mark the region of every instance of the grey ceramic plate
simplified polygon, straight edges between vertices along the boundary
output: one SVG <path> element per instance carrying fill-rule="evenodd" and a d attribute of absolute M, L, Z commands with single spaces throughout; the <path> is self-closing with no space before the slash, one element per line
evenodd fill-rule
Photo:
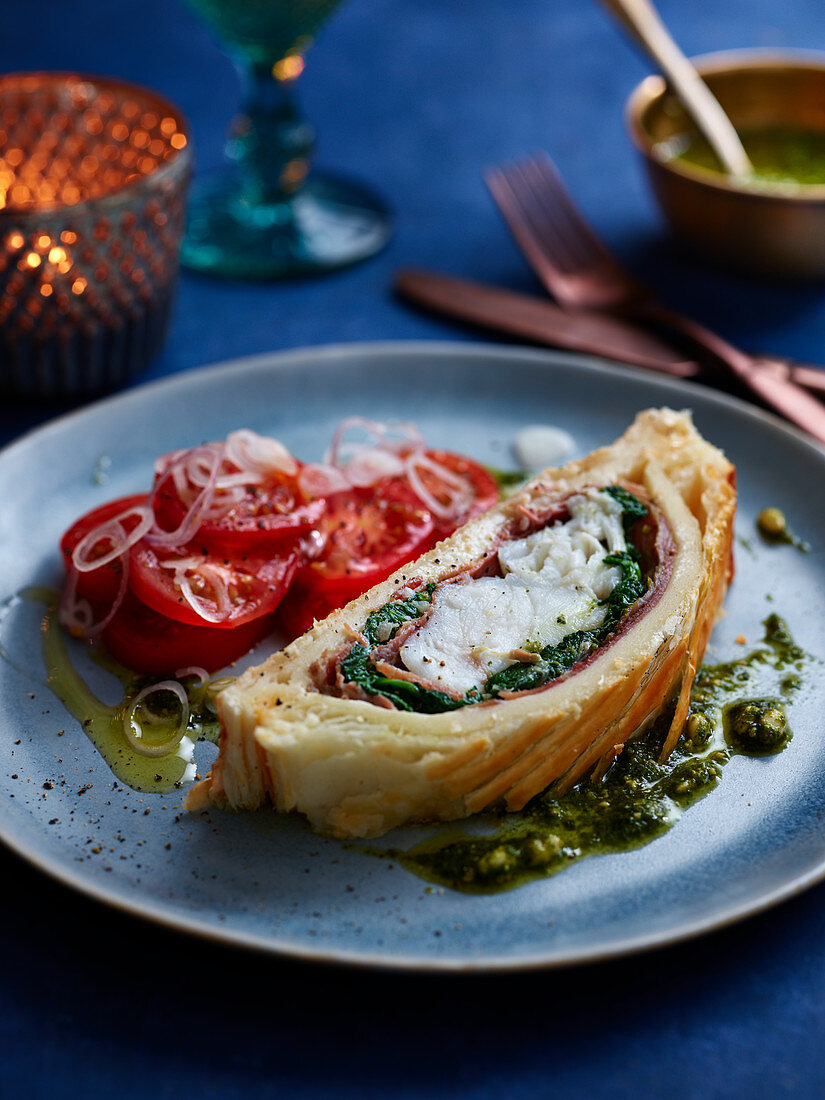
<path fill-rule="evenodd" d="M 825 742 L 821 735 L 825 683 L 814 684 L 792 708 L 793 742 L 776 758 L 731 760 L 717 789 L 689 810 L 671 832 L 640 851 L 582 861 L 556 877 L 495 896 L 470 896 L 428 887 L 404 870 L 312 834 L 300 819 L 269 814 L 192 817 L 180 813 L 180 796 L 138 794 L 116 783 L 82 732 L 44 686 L 35 609 L 23 603 L 7 610 L 0 632 L 13 665 L 0 659 L 0 833 L 9 845 L 42 869 L 97 898 L 185 930 L 284 954 L 323 960 L 424 969 L 493 969 L 569 964 L 661 945 L 711 929 L 772 904 L 825 877 Z M 563 426 L 574 434 L 580 454 L 617 437 L 640 408 L 661 404 L 692 408 L 698 427 L 737 463 L 741 496 L 739 531 L 752 548 L 740 547 L 737 577 L 727 603 L 728 614 L 712 636 L 711 659 L 740 655 L 735 636 L 761 637 L 760 621 L 772 610 L 781 611 L 806 650 L 825 654 L 825 523 L 817 489 L 825 479 L 825 455 L 772 418 L 709 391 L 578 358 L 522 350 L 434 344 L 346 346 L 285 353 L 219 365 L 127 393 L 51 423 L 0 453 L 0 597 L 30 584 L 56 584 L 62 573 L 56 547 L 60 533 L 79 514 L 113 497 L 146 488 L 157 453 L 224 435 L 240 425 L 277 435 L 301 458 L 318 459 L 338 420 L 349 414 L 415 419 L 430 441 L 499 465 L 511 465 L 510 442 L 519 426 L 544 422 Z M 756 513 L 774 503 L 784 507 L 799 534 L 816 549 L 811 553 L 762 546 L 752 530 Z M 105 485 L 92 477 L 102 455 L 112 459 Z M 389 839 L 405 845 L 419 834 L 412 829 Z"/>

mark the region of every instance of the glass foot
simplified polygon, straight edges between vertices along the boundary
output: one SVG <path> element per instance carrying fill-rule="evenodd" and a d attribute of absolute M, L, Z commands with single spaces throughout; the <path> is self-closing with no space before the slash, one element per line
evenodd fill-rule
<path fill-rule="evenodd" d="M 347 182 L 324 176 L 310 176 L 296 193 L 283 202 L 257 204 L 244 195 L 237 178 L 225 172 L 196 182 L 190 199 L 186 230 L 181 250 L 181 262 L 191 269 L 212 274 L 254 279 L 273 279 L 324 273 L 362 261 L 382 249 L 391 235 L 390 215 L 381 202 L 367 191 Z"/>

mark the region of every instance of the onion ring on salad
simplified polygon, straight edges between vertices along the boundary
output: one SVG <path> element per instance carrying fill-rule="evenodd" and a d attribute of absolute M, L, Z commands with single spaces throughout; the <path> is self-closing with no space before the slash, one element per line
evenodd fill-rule
<path fill-rule="evenodd" d="M 187 695 L 181 684 L 174 680 L 165 680 L 145 687 L 134 698 L 124 714 L 123 725 L 126 738 L 131 747 L 140 755 L 148 757 L 159 757 L 169 755 L 179 746 L 188 725 L 190 710 Z M 163 742 L 151 742 L 144 738 L 143 727 L 136 719 L 137 708 L 147 697 L 158 692 L 168 692 L 175 695 L 180 703 L 181 711 L 177 725 L 173 734 Z M 150 711 L 146 725 L 158 725 L 164 720 Z"/>

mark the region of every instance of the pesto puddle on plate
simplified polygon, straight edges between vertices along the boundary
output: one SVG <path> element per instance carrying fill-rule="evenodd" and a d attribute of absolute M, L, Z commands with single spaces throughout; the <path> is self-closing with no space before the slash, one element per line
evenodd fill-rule
<path fill-rule="evenodd" d="M 627 745 L 600 785 L 583 781 L 559 798 L 550 789 L 533 799 L 523 810 L 499 816 L 479 815 L 468 823 L 445 826 L 407 850 L 362 845 L 350 846 L 383 859 L 391 859 L 427 881 L 468 893 L 494 893 L 552 875 L 586 856 L 628 851 L 648 844 L 671 828 L 690 805 L 714 790 L 731 755 L 768 756 L 783 750 L 793 736 L 784 710 L 801 686 L 804 671 L 817 660 L 795 645 L 786 624 L 775 614 L 764 620 L 765 634 L 761 645 L 740 658 L 699 668 L 691 695 L 690 715 L 678 744 L 664 764 L 658 758 L 671 720 L 666 713 L 646 734 Z"/>

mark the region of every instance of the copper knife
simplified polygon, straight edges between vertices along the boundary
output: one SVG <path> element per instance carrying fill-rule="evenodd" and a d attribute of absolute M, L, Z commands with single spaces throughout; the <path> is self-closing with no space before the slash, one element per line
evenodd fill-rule
<path fill-rule="evenodd" d="M 420 269 L 404 269 L 395 276 L 394 288 L 402 298 L 432 311 L 499 333 L 504 333 L 544 345 L 595 355 L 681 378 L 706 378 L 708 374 L 696 360 L 653 332 L 627 321 L 595 311 L 579 310 L 569 312 L 542 298 L 461 278 Z M 768 377 L 788 379 L 819 396 L 825 396 L 825 370 L 766 355 L 758 360 L 758 370 Z"/>

